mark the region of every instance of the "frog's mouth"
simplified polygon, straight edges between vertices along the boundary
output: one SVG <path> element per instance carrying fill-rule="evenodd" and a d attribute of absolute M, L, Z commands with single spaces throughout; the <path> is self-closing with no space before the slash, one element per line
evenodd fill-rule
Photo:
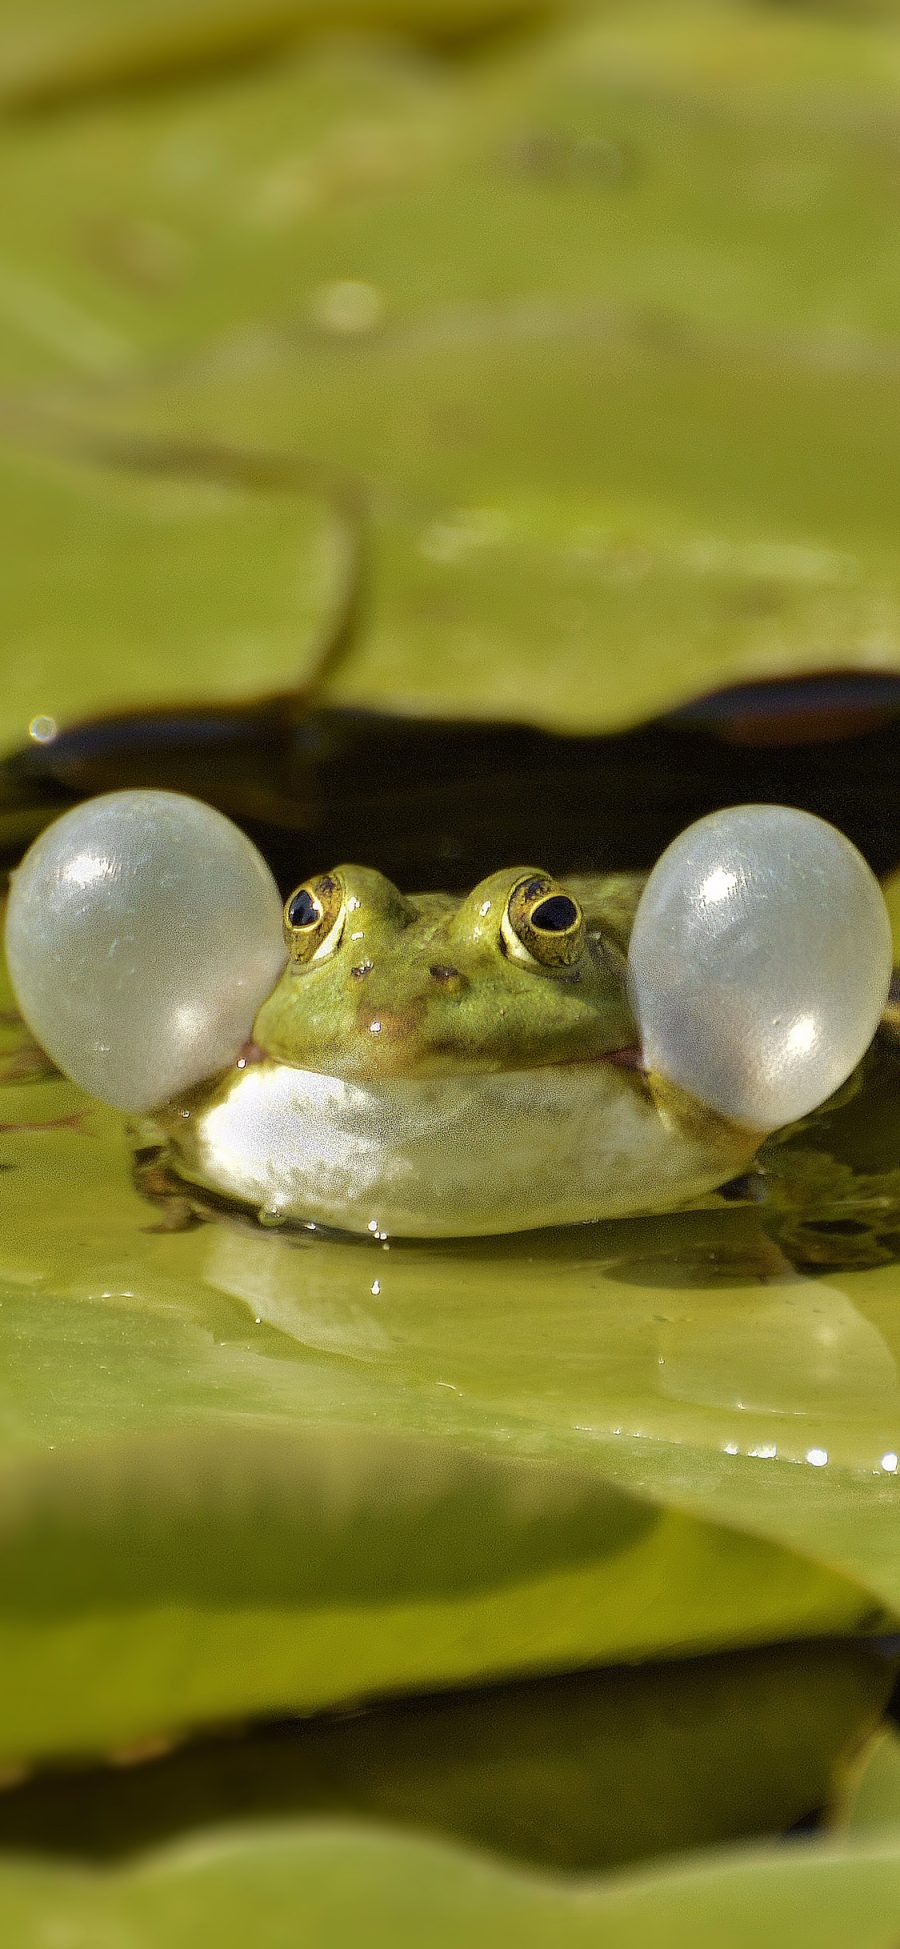
<path fill-rule="evenodd" d="M 644 1067 L 642 1048 L 638 1045 L 630 1045 L 610 1052 L 600 1059 L 605 1062 L 621 1068 L 633 1071 L 643 1071 Z"/>
<path fill-rule="evenodd" d="M 643 1052 L 639 1044 L 631 1044 L 601 1054 L 572 1059 L 569 1063 L 560 1063 L 558 1058 L 545 1065 L 528 1065 L 527 1068 L 558 1067 L 578 1069 L 596 1065 L 610 1065 L 633 1073 L 644 1074 Z M 241 1071 L 258 1064 L 272 1060 L 261 1046 L 251 1039 L 245 1042 L 236 1060 L 236 1068 Z M 307 1064 L 288 1064 L 284 1066 L 305 1069 Z M 459 1069 L 458 1074 L 476 1074 L 481 1072 Z M 371 1081 L 370 1076 L 359 1080 Z M 327 1075 L 333 1072 L 323 1071 Z"/>

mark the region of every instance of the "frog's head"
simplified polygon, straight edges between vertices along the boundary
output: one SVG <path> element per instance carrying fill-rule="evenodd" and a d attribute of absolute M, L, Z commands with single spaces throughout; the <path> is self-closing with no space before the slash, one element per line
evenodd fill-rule
<path fill-rule="evenodd" d="M 439 894 L 407 897 L 375 869 L 342 866 L 301 883 L 284 904 L 284 930 L 289 959 L 280 981 L 255 1020 L 253 1039 L 266 1054 L 294 1066 L 368 1080 L 381 1076 L 435 1076 L 634 1056 L 639 1038 L 626 997 L 625 958 L 615 937 L 614 906 L 605 927 L 602 911 L 586 912 L 576 891 L 539 868 L 523 867 L 493 873 L 462 900 Z"/>

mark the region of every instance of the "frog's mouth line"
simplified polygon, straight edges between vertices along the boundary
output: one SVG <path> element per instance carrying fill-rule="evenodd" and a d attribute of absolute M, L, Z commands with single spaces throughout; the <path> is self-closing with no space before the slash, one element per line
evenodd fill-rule
<path fill-rule="evenodd" d="M 612 1065 L 633 1071 L 643 1071 L 643 1053 L 640 1045 L 631 1045 L 610 1052 L 603 1056 L 601 1060 Z"/>
<path fill-rule="evenodd" d="M 579 1068 L 595 1064 L 614 1066 L 640 1075 L 644 1074 L 643 1052 L 640 1046 L 636 1044 L 605 1052 L 601 1055 L 574 1059 L 569 1066 Z M 270 1060 L 265 1051 L 254 1041 L 248 1040 L 239 1052 L 235 1066 L 239 1070 Z M 565 1066 L 556 1061 L 546 1067 Z M 285 1066 L 303 1068 L 307 1065 L 289 1065 Z"/>

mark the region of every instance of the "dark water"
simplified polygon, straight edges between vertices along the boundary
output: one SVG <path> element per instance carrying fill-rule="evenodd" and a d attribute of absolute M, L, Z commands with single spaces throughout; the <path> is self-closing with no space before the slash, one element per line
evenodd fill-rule
<path fill-rule="evenodd" d="M 498 866 L 532 861 L 558 873 L 649 868 L 666 844 L 690 821 L 722 805 L 757 800 L 792 804 L 827 818 L 847 832 L 880 874 L 900 863 L 900 684 L 877 681 L 865 708 L 837 680 L 819 686 L 817 709 L 799 709 L 795 685 L 774 685 L 768 714 L 760 687 L 718 694 L 669 719 L 613 736 L 570 738 L 521 725 L 430 721 L 317 709 L 299 715 L 290 699 L 245 710 L 111 719 L 60 734 L 52 744 L 18 754 L 6 764 L 6 785 L 11 798 L 56 808 L 72 798 L 128 785 L 178 788 L 207 798 L 252 832 L 286 887 L 311 871 L 348 859 L 376 865 L 410 891 L 437 886 L 464 889 Z"/>

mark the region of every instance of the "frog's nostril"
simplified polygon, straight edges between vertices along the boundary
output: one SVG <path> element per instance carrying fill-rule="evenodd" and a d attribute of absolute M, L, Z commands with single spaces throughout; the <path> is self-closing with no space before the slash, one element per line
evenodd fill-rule
<path fill-rule="evenodd" d="M 465 978 L 455 966 L 448 964 L 432 964 L 429 969 L 429 973 L 434 980 L 440 983 L 451 993 L 460 992 L 465 985 Z"/>

